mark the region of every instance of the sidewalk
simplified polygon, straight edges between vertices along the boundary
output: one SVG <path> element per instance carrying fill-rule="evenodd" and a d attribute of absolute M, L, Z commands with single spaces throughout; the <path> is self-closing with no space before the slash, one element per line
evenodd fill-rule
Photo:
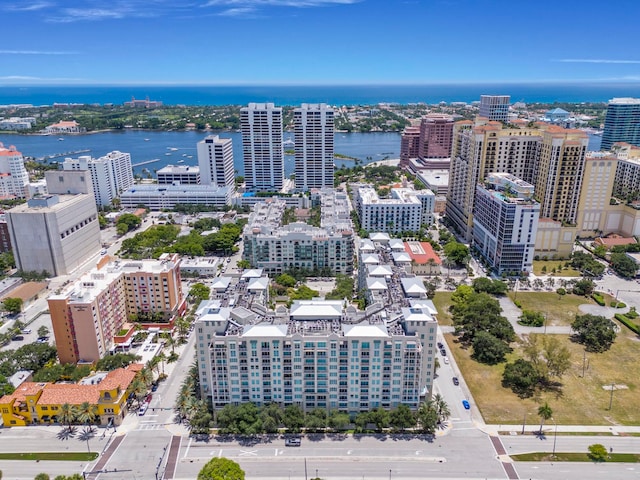
<path fill-rule="evenodd" d="M 550 436 L 556 432 L 569 433 L 607 433 L 615 436 L 627 433 L 640 434 L 640 426 L 627 426 L 619 425 L 615 426 L 597 425 L 557 425 L 546 423 L 543 426 L 543 433 Z M 496 435 L 500 432 L 514 432 L 517 434 L 522 434 L 522 425 L 510 424 L 503 424 L 501 425 L 477 425 L 480 430 L 490 435 Z M 531 434 L 540 430 L 540 426 L 538 422 L 537 424 L 525 425 L 525 434 Z"/>

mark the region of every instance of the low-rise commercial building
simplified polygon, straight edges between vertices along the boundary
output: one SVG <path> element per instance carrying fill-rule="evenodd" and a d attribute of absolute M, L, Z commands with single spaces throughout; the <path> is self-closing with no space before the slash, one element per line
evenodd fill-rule
<path fill-rule="evenodd" d="M 158 184 L 163 185 L 170 185 L 174 184 L 187 185 L 197 185 L 201 183 L 200 170 L 199 166 L 176 165 L 167 165 L 157 171 L 157 176 Z"/>
<path fill-rule="evenodd" d="M 142 204 L 153 211 L 168 210 L 174 210 L 176 205 L 181 205 L 188 204 L 223 208 L 231 204 L 231 191 L 226 187 L 218 187 L 210 185 L 148 185 L 143 184 L 135 186 L 124 192 L 121 196 L 121 204 L 123 207 L 132 208 Z"/>

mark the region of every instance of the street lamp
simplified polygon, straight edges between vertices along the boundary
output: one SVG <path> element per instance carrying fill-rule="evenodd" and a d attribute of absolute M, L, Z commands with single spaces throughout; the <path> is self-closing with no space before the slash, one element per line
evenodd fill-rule
<path fill-rule="evenodd" d="M 554 431 L 554 438 L 552 455 L 552 459 L 556 458 L 555 457 L 556 448 L 557 432 L 557 424 L 553 418 L 552 417 L 552 422 L 553 420 L 555 428 Z"/>

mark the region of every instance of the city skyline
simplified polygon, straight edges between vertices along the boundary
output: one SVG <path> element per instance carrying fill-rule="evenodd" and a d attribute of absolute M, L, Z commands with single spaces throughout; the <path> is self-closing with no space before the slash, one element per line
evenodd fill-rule
<path fill-rule="evenodd" d="M 593 1 L 565 1 L 561 10 L 549 0 L 530 5 L 497 0 L 490 5 L 469 0 L 427 2 L 367 0 L 195 0 L 178 4 L 167 0 L 89 1 L 70 0 L 63 2 L 36 0 L 12 3 L 0 7 L 5 21 L 15 30 L 30 34 L 7 38 L 0 54 L 6 66 L 0 78 L 0 85 L 102 84 L 223 85 L 302 85 L 409 84 L 499 82 L 640 82 L 640 61 L 635 46 L 633 21 L 640 12 L 640 5 L 626 0 L 607 6 L 606 13 Z M 585 41 L 586 34 L 605 18 L 616 18 L 616 28 L 598 36 L 598 42 Z"/>

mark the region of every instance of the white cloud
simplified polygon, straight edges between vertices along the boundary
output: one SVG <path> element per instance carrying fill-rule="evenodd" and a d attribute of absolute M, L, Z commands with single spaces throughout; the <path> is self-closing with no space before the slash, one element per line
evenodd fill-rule
<path fill-rule="evenodd" d="M 581 63 L 604 64 L 640 64 L 640 60 L 635 60 L 613 59 L 560 59 L 554 61 L 558 62 L 567 63 Z"/>
<path fill-rule="evenodd" d="M 245 17 L 250 16 L 255 13 L 255 9 L 250 7 L 242 7 L 238 8 L 232 8 L 222 11 L 216 15 L 222 16 L 233 17 L 238 17 L 242 16 Z"/>
<path fill-rule="evenodd" d="M 54 5 L 49 2 L 35 2 L 30 4 L 18 4 L 8 5 L 4 7 L 5 10 L 10 11 L 15 11 L 19 12 L 24 11 L 24 12 L 41 10 L 50 7 Z"/>
<path fill-rule="evenodd" d="M 5 81 L 9 82 L 16 81 L 22 82 L 26 81 L 41 82 L 77 82 L 84 81 L 87 79 L 79 78 L 55 77 L 44 78 L 44 77 L 29 76 L 17 75 L 13 75 L 9 76 L 0 76 L 0 81 Z"/>
<path fill-rule="evenodd" d="M 7 55 L 75 55 L 79 52 L 71 51 L 49 51 L 27 50 L 0 50 L 0 55 L 4 54 Z"/>
<path fill-rule="evenodd" d="M 208 0 L 203 6 L 207 7 L 212 6 L 240 6 L 250 8 L 256 8 L 268 6 L 301 8 L 312 7 L 318 7 L 332 5 L 342 5 L 358 3 L 362 0 Z"/>

